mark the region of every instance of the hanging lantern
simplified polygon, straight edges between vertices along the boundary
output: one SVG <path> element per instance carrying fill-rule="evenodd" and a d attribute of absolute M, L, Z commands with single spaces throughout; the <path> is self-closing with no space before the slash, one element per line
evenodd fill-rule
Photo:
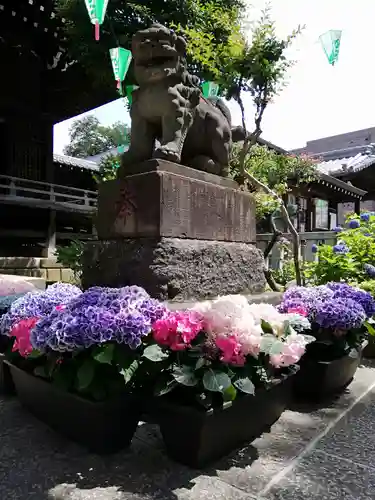
<path fill-rule="evenodd" d="M 114 75 L 117 83 L 117 89 L 122 96 L 122 86 L 121 84 L 124 80 L 129 68 L 132 58 L 131 51 L 120 47 L 110 49 L 110 54 L 113 70 Z"/>
<path fill-rule="evenodd" d="M 319 39 L 327 58 L 329 63 L 333 66 L 337 62 L 339 54 L 342 32 L 341 30 L 330 30 L 320 36 Z"/>
<path fill-rule="evenodd" d="M 202 90 L 203 96 L 207 98 L 210 97 L 217 97 L 219 89 L 219 85 L 215 83 L 210 81 L 207 81 L 202 84 Z"/>
<path fill-rule="evenodd" d="M 127 86 L 126 87 L 126 94 L 130 107 L 132 103 L 132 92 L 138 87 L 134 85 L 129 85 Z"/>
<path fill-rule="evenodd" d="M 103 23 L 108 3 L 108 0 L 85 0 L 86 7 L 90 18 L 91 23 L 95 26 L 95 40 L 98 41 L 100 37 L 100 25 Z"/>

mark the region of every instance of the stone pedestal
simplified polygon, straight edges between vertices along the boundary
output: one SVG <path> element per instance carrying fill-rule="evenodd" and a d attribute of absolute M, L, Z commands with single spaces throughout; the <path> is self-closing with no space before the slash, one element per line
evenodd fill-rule
<path fill-rule="evenodd" d="M 186 301 L 192 299 L 199 300 L 226 294 L 263 292 L 265 286 L 263 257 L 255 245 L 255 208 L 252 196 L 238 189 L 238 185 L 233 181 L 161 160 L 151 160 L 141 165 L 135 166 L 124 180 L 117 180 L 104 183 L 99 190 L 97 228 L 99 241 L 88 243 L 84 256 L 83 287 L 96 285 L 117 286 L 136 284 L 144 287 L 153 297 L 166 300 Z"/>

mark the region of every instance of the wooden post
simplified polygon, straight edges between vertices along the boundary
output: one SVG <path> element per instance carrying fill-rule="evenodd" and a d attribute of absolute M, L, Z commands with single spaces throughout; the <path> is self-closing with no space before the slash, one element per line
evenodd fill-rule
<path fill-rule="evenodd" d="M 360 214 L 360 210 L 361 206 L 360 208 L 361 203 L 360 199 L 356 199 L 354 204 L 355 206 L 354 211 L 355 209 L 355 213 L 359 215 Z"/>
<path fill-rule="evenodd" d="M 49 219 L 49 224 L 47 237 L 46 244 L 46 255 L 44 255 L 48 258 L 54 257 L 56 248 L 56 211 L 54 210 L 50 210 Z"/>

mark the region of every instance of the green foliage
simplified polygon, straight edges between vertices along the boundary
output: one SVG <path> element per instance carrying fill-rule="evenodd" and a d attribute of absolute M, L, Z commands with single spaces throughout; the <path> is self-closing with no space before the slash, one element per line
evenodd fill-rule
<path fill-rule="evenodd" d="M 216 48 L 226 43 L 226 37 L 230 31 L 231 26 L 225 26 L 221 19 L 227 19 L 227 13 L 232 13 L 233 9 L 244 9 L 244 2 L 240 0 L 170 0 L 166 0 L 114 1 L 109 1 L 105 20 L 101 28 L 100 43 L 95 42 L 93 34 L 93 27 L 90 23 L 85 5 L 82 0 L 57 0 L 58 13 L 68 21 L 64 24 L 68 49 L 71 59 L 77 61 L 96 83 L 100 82 L 103 86 L 113 86 L 113 75 L 108 53 L 109 49 L 119 44 L 125 48 L 130 49 L 131 45 L 131 38 L 134 33 L 149 26 L 153 22 L 158 22 L 170 27 L 179 25 L 183 27 L 196 28 L 199 33 L 204 28 L 204 32 L 210 36 L 212 51 L 216 54 Z M 207 71 L 195 60 L 190 57 L 188 63 L 197 75 L 205 77 Z M 135 84 L 131 68 L 127 74 L 126 84 Z M 202 27 L 202 18 L 207 22 Z M 213 5 L 208 10 L 205 7 Z"/>
<path fill-rule="evenodd" d="M 283 261 L 281 269 L 273 270 L 273 276 L 277 284 L 279 284 L 285 287 L 285 286 L 296 278 L 295 271 L 294 263 L 292 259 L 287 260 Z"/>
<path fill-rule="evenodd" d="M 56 252 L 57 262 L 61 264 L 65 267 L 72 269 L 76 280 L 80 279 L 82 272 L 82 256 L 84 248 L 84 243 L 79 240 L 72 240 L 69 245 L 63 246 L 57 246 Z"/>
<path fill-rule="evenodd" d="M 116 178 L 117 169 L 120 167 L 121 159 L 121 155 L 108 154 L 104 156 L 101 160 L 99 164 L 99 171 L 93 175 L 94 180 L 98 183 L 107 181 L 112 180 Z"/>
<path fill-rule="evenodd" d="M 110 149 L 122 145 L 127 142 L 129 133 L 126 125 L 121 122 L 117 122 L 112 125 L 107 127 L 100 124 L 99 120 L 94 115 L 90 115 L 74 121 L 69 131 L 70 137 L 70 143 L 64 149 L 64 154 L 75 157 L 84 158 L 108 151 Z"/>
<path fill-rule="evenodd" d="M 287 193 L 291 184 L 298 186 L 299 184 L 312 182 L 317 176 L 316 161 L 304 155 L 299 156 L 291 155 L 283 155 L 264 146 L 254 145 L 249 152 L 245 159 L 245 167 L 248 172 L 264 184 L 274 191 L 277 195 L 281 197 Z M 254 194 L 256 200 L 257 218 L 259 220 L 275 212 L 279 207 L 279 203 L 274 197 L 262 191 L 256 190 Z M 230 170 L 231 176 L 241 184 L 245 182 L 246 186 L 252 191 L 255 191 L 250 184 L 243 179 L 241 167 L 241 146 L 235 144 L 233 148 L 230 166 Z"/>
<path fill-rule="evenodd" d="M 337 252 L 337 247 L 328 245 L 322 245 L 318 247 L 318 258 L 316 262 L 307 265 L 306 276 L 311 284 L 322 284 L 332 281 L 345 281 L 351 283 L 355 283 L 362 287 L 362 283 L 368 283 L 364 286 L 369 286 L 368 280 L 371 276 L 366 269 L 366 265 L 375 265 L 375 216 L 369 215 L 368 220 L 361 220 L 361 217 L 354 214 L 347 217 L 346 229 L 338 234 L 339 240 L 337 245 L 345 245 L 347 252 Z M 354 228 L 350 228 L 351 221 L 358 221 L 360 227 Z"/>

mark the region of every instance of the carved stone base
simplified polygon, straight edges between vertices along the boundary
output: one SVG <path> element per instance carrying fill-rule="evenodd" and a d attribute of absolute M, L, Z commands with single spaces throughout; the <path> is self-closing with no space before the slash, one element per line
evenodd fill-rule
<path fill-rule="evenodd" d="M 136 284 L 145 288 L 154 298 L 177 301 L 202 300 L 220 295 L 261 293 L 265 290 L 264 261 L 261 253 L 254 245 L 245 243 L 169 238 L 147 238 L 131 239 L 127 239 L 91 242 L 87 244 L 84 256 L 83 288 L 98 285 L 115 287 Z"/>

